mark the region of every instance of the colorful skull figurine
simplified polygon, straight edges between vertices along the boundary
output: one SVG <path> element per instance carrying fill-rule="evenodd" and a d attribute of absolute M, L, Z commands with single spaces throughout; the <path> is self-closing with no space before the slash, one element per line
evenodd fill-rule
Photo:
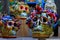
<path fill-rule="evenodd" d="M 42 35 L 43 34 L 51 35 L 53 31 L 52 26 L 51 28 L 51 24 L 47 24 L 51 22 L 50 21 L 49 19 L 51 19 L 47 12 L 44 10 L 39 14 L 40 16 L 35 15 L 37 16 L 33 15 L 36 17 L 32 18 L 29 18 L 32 16 L 29 17 L 27 21 L 29 21 L 27 23 L 30 29 L 31 28 L 33 32 L 33 33 L 38 32 Z M 33 12 L 33 14 L 34 14 L 34 13 Z"/>
<path fill-rule="evenodd" d="M 55 6 L 54 0 L 47 0 L 45 5 L 45 9 L 48 10 L 53 10 L 54 13 L 57 13 L 56 8 L 56 4 Z"/>
<path fill-rule="evenodd" d="M 16 34 L 18 30 L 20 27 L 20 22 L 15 22 L 11 20 L 7 21 L 7 23 L 5 24 L 5 28 L 9 33 L 8 32 L 9 36 L 16 36 Z"/>
<path fill-rule="evenodd" d="M 7 27 L 8 29 L 17 31 L 18 30 L 20 26 L 20 22 L 8 21 L 7 23 Z"/>
<path fill-rule="evenodd" d="M 20 13 L 21 11 L 20 16 L 24 18 L 25 17 L 26 18 L 29 12 L 29 6 L 26 4 L 25 6 L 23 2 L 22 2 L 19 7 L 19 9 Z"/>

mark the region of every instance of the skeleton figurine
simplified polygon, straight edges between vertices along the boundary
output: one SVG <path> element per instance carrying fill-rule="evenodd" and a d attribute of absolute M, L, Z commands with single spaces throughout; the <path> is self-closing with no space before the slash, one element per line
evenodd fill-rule
<path fill-rule="evenodd" d="M 57 13 L 56 10 L 56 6 L 54 2 L 54 0 L 47 0 L 45 6 L 45 10 L 51 10 L 55 13 Z"/>

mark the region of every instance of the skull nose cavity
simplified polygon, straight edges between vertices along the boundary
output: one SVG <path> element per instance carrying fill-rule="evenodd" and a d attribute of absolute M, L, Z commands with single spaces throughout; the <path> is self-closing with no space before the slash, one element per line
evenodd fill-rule
<path fill-rule="evenodd" d="M 46 20 L 47 19 L 43 18 L 43 22 L 46 22 Z"/>

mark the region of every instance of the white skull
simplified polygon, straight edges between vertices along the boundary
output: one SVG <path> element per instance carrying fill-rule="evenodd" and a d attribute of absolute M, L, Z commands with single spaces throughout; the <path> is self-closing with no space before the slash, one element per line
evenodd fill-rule
<path fill-rule="evenodd" d="M 45 10 L 46 10 L 50 9 L 54 11 L 54 13 L 57 13 L 56 8 L 56 3 L 55 5 L 54 0 L 47 0 L 45 6 Z"/>

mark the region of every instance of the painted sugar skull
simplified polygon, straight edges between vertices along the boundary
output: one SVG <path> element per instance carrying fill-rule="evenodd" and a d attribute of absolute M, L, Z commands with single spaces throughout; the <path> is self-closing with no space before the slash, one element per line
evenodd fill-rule
<path fill-rule="evenodd" d="M 53 10 L 55 14 L 56 12 L 56 6 L 54 2 L 54 0 L 47 0 L 45 5 L 45 9 L 48 10 Z"/>
<path fill-rule="evenodd" d="M 6 28 L 7 28 L 8 31 L 9 29 L 9 35 L 17 36 L 16 35 L 17 31 L 19 30 L 20 24 L 13 21 L 8 21 L 7 24 Z"/>
<path fill-rule="evenodd" d="M 53 30 L 51 26 L 50 25 L 49 23 L 48 25 L 49 20 L 47 14 L 48 13 L 43 12 L 41 15 L 41 17 L 37 19 L 36 23 L 36 27 L 33 27 L 33 32 L 39 32 L 41 35 L 44 34 L 46 34 L 50 36 L 51 35 L 52 36 L 54 36 L 50 34 L 53 34 Z M 41 33 L 42 33 L 42 34 L 41 34 Z"/>
<path fill-rule="evenodd" d="M 13 30 L 13 28 L 16 30 L 18 30 L 20 26 L 20 23 L 19 22 L 9 21 L 7 23 L 7 27 L 8 29 Z"/>
<path fill-rule="evenodd" d="M 21 12 L 20 16 L 24 18 L 27 17 L 27 16 L 29 12 L 29 6 L 27 5 L 21 4 L 19 7 L 19 11 Z"/>
<path fill-rule="evenodd" d="M 2 33 L 3 37 L 4 35 L 6 36 L 6 34 L 8 35 L 11 36 L 16 36 L 16 34 L 20 26 L 19 22 L 20 23 L 21 22 L 13 21 L 13 19 L 11 20 L 9 16 L 5 17 L 7 16 L 3 17 L 3 21 L 5 21 L 6 20 L 6 22 L 3 22 L 4 26 Z M 5 33 L 6 31 L 6 33 L 5 35 Z M 9 32 L 7 32 L 7 31 L 8 31 Z M 5 20 L 4 20 L 4 19 L 5 19 Z"/>
<path fill-rule="evenodd" d="M 38 18 L 35 25 L 37 26 L 33 27 L 33 32 L 39 32 L 41 35 L 44 34 L 46 34 L 50 36 L 50 35 L 52 36 L 54 36 L 50 34 L 53 34 L 53 30 L 52 27 L 47 24 L 48 21 L 41 21 L 41 19 L 39 18 Z M 42 19 L 44 20 L 45 20 L 47 19 L 44 19 L 45 17 Z M 41 33 L 42 33 L 42 34 L 41 34 Z"/>

